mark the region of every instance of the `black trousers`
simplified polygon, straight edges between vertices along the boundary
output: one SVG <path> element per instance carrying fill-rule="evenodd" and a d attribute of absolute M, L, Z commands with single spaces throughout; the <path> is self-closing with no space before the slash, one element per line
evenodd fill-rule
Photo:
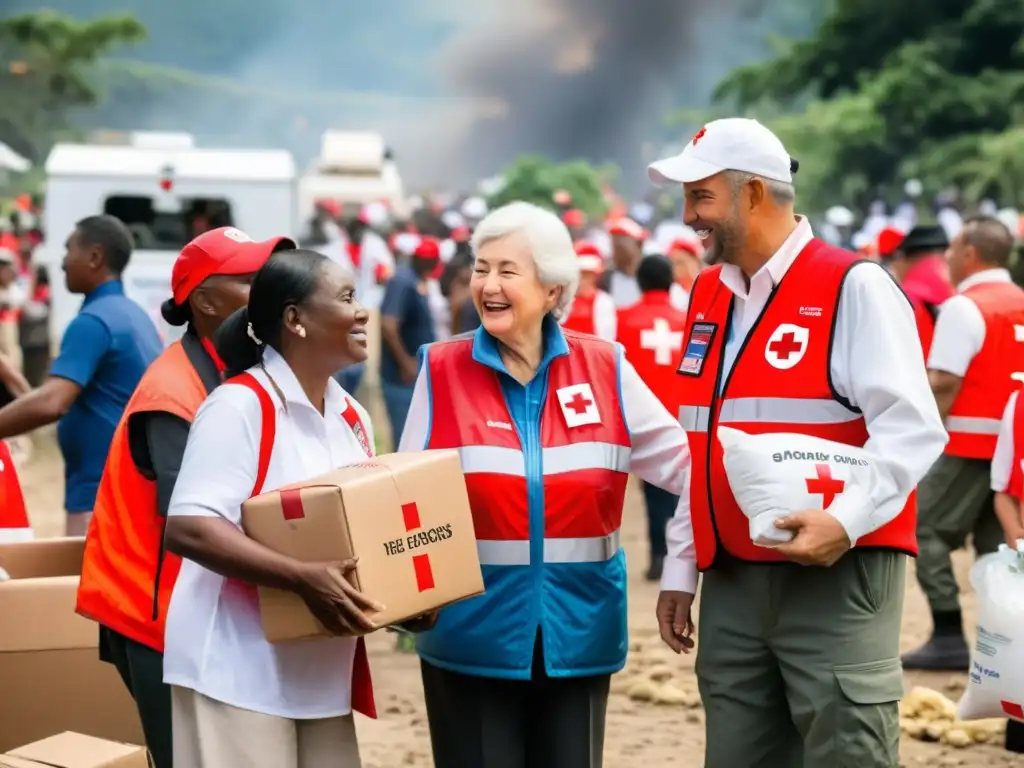
<path fill-rule="evenodd" d="M 667 524 L 674 514 L 679 497 L 649 483 L 644 480 L 643 487 L 648 525 L 650 553 L 652 557 L 663 557 L 667 556 L 666 531 Z"/>
<path fill-rule="evenodd" d="M 444 670 L 422 661 L 421 667 L 435 768 L 602 768 L 605 724 L 610 675 L 572 678 L 551 678 L 546 675 L 538 633 L 531 680 L 511 680 L 470 676 Z"/>
<path fill-rule="evenodd" d="M 163 654 L 136 642 L 106 627 L 100 626 L 100 659 L 115 666 L 136 703 L 153 768 L 172 768 L 172 738 L 170 689 L 163 681 Z"/>

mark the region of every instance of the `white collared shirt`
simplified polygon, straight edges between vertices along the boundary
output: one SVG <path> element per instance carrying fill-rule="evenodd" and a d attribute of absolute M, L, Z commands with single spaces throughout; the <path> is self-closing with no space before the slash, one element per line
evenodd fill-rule
<path fill-rule="evenodd" d="M 184 560 L 172 596 L 166 623 L 164 666 L 164 682 L 191 689 L 232 706 L 290 719 L 317 719 L 344 715 L 351 711 L 350 685 L 356 640 L 347 637 L 270 645 L 261 627 L 255 589 L 212 572 L 192 561 Z M 250 496 L 256 477 L 261 429 L 261 409 L 255 393 L 241 386 L 219 386 L 201 406 L 194 420 L 168 512 L 172 516 L 218 517 L 241 527 L 241 503 Z M 351 402 L 357 410 L 372 443 L 372 430 L 367 413 L 332 380 L 328 383 L 323 416 L 312 406 L 285 360 L 270 347 L 264 354 L 265 372 L 257 366 L 249 371 L 265 387 L 277 406 L 276 439 L 263 490 L 309 479 L 367 458 L 362 446 L 341 415 Z M 266 377 L 269 372 L 287 401 L 283 405 Z"/>
<path fill-rule="evenodd" d="M 904 294 L 888 274 L 875 263 L 856 264 L 847 274 L 838 302 L 834 342 L 830 365 L 835 390 L 863 412 L 870 438 L 863 448 L 874 456 L 880 479 L 863 506 L 841 496 L 827 510 L 842 523 L 852 543 L 889 522 L 901 511 L 910 493 L 941 453 L 948 439 L 929 386 L 913 312 Z M 807 220 L 801 217 L 798 225 L 776 254 L 752 277 L 748 288 L 738 267 L 724 265 L 720 279 L 735 295 L 731 338 L 727 340 L 723 358 L 726 372 L 732 368 L 739 348 L 779 282 L 813 235 Z M 696 572 L 688 494 L 684 494 L 667 530 L 668 552 L 662 577 L 662 589 L 687 591 L 687 585 L 694 582 Z"/>
<path fill-rule="evenodd" d="M 962 293 L 969 288 L 986 283 L 1009 283 L 1013 281 L 1008 270 L 1001 268 L 980 271 L 963 280 L 957 287 L 958 295 L 951 297 L 940 306 L 927 365 L 929 369 L 951 373 L 962 378 L 966 373 L 972 360 L 980 351 L 985 341 L 986 327 L 984 318 L 977 304 Z"/>

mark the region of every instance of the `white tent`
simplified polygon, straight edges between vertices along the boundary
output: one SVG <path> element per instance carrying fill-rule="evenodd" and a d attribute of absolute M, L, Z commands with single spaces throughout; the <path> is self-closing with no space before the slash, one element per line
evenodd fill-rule
<path fill-rule="evenodd" d="M 3 143 L 0 143 L 0 170 L 11 171 L 21 173 L 28 171 L 31 166 L 30 162 L 16 153 Z"/>

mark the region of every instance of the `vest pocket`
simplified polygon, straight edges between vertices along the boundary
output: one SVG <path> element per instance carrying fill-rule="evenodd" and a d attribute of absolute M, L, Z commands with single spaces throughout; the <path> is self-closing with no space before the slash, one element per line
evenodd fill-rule
<path fill-rule="evenodd" d="M 898 701 L 905 695 L 902 666 L 898 657 L 872 662 L 833 666 L 835 685 L 836 739 L 834 754 L 836 768 L 860 768 L 864 766 L 898 766 L 899 728 Z"/>

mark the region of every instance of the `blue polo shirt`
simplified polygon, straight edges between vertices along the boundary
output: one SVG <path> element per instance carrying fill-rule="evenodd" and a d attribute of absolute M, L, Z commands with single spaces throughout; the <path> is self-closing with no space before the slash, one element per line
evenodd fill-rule
<path fill-rule="evenodd" d="M 79 385 L 83 390 L 58 424 L 57 434 L 65 465 L 65 507 L 68 512 L 91 512 L 114 432 L 128 402 L 147 368 L 163 350 L 163 345 L 153 322 L 141 306 L 125 296 L 121 281 L 112 281 L 101 286 L 85 297 L 79 313 L 68 325 L 62 340 L 60 354 L 51 366 L 50 375 L 66 379 Z"/>
<path fill-rule="evenodd" d="M 414 357 L 422 345 L 435 341 L 434 321 L 427 298 L 417 290 L 421 279 L 410 265 L 403 265 L 396 272 L 386 286 L 381 306 L 381 314 L 396 318 L 398 322 L 400 339 L 407 353 Z M 380 374 L 382 381 L 391 384 L 405 384 L 401 378 L 397 362 L 388 344 L 381 344 Z"/>

